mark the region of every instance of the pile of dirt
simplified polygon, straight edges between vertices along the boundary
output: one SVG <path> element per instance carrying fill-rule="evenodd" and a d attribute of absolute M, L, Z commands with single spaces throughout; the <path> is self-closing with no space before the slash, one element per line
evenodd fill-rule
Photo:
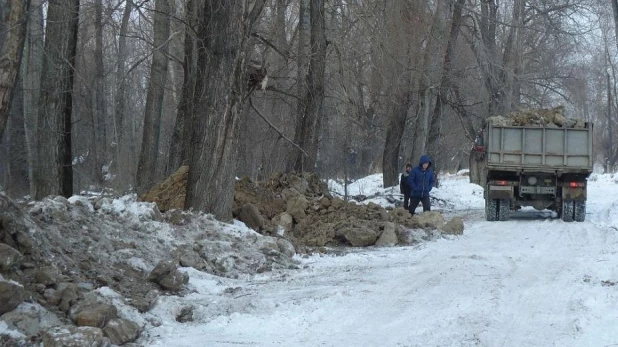
<path fill-rule="evenodd" d="M 188 182 L 189 167 L 185 165 L 181 167 L 173 174 L 162 182 L 158 184 L 148 192 L 139 198 L 140 201 L 153 202 L 157 204 L 159 210 L 163 212 L 174 209 L 184 209 L 185 205 L 186 191 L 187 182 Z"/>
<path fill-rule="evenodd" d="M 414 243 L 419 240 L 407 241 L 406 235 L 410 230 L 419 229 L 429 232 L 436 231 L 440 232 L 445 223 L 441 215 L 436 212 L 411 216 L 408 211 L 401 208 L 388 210 L 374 203 L 364 204 L 345 201 L 330 194 L 325 183 L 314 173 L 278 173 L 264 181 L 253 182 L 246 178 L 237 182 L 234 203 L 234 216 L 259 232 L 266 235 L 283 235 L 294 243 L 297 250 L 310 252 L 317 248 L 327 246 L 361 246 L 407 244 Z M 385 242 L 384 239 L 394 239 L 394 242 Z"/>
<path fill-rule="evenodd" d="M 413 229 L 440 230 L 444 223 L 443 219 L 432 219 L 429 223 L 425 220 L 430 216 L 417 215 L 413 217 L 404 209 L 398 208 L 388 211 L 379 205 L 370 203 L 366 205 L 343 200 L 330 194 L 327 185 L 314 173 L 292 173 L 276 173 L 266 180 L 254 182 L 245 177 L 237 181 L 235 186 L 233 212 L 234 217 L 263 235 L 283 237 L 291 241 L 299 252 L 312 252 L 316 247 L 331 246 L 369 246 L 377 244 L 386 245 L 380 239 L 385 230 L 391 230 L 390 223 L 394 225 L 397 241 L 393 244 L 407 244 L 400 235 Z M 187 166 L 181 169 L 140 199 L 144 201 L 156 202 L 161 210 L 180 207 L 175 192 L 183 196 L 187 182 Z"/>
<path fill-rule="evenodd" d="M 531 109 L 512 112 L 505 116 L 500 115 L 487 118 L 489 119 L 486 120 L 496 126 L 528 126 L 551 127 L 576 128 L 585 128 L 586 124 L 583 120 L 570 118 L 565 116 L 565 110 L 564 106 L 560 106 L 549 109 L 538 108 L 540 109 Z"/>

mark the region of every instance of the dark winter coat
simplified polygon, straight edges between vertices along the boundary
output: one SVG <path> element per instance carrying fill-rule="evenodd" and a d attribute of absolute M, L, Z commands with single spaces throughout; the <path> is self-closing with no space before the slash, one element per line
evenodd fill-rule
<path fill-rule="evenodd" d="M 410 191 L 409 185 L 408 184 L 408 180 L 409 174 L 410 173 L 406 172 L 402 174 L 401 173 L 400 182 L 400 193 L 406 195 L 408 195 Z"/>
<path fill-rule="evenodd" d="M 413 168 L 408 177 L 407 183 L 410 188 L 410 196 L 418 198 L 428 197 L 430 192 L 433 187 L 434 183 L 434 174 L 431 168 L 431 160 L 426 154 L 420 157 L 419 165 Z M 429 163 L 428 169 L 424 170 L 423 171 L 422 164 Z"/>

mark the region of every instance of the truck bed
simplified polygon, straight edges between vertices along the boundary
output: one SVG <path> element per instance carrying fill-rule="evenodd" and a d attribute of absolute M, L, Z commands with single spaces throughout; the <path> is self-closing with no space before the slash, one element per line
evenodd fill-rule
<path fill-rule="evenodd" d="M 559 172 L 591 172 L 593 163 L 592 126 L 589 122 L 585 128 L 568 128 L 525 126 L 496 126 L 489 124 L 486 130 L 486 151 L 487 168 L 494 170 L 513 170 Z"/>

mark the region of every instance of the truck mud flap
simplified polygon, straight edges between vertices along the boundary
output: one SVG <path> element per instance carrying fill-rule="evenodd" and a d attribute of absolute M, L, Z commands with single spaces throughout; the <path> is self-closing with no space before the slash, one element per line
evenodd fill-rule
<path fill-rule="evenodd" d="M 586 188 L 584 187 L 563 187 L 562 190 L 562 198 L 565 200 L 586 200 L 587 196 Z"/>
<path fill-rule="evenodd" d="M 503 186 L 489 185 L 488 188 L 487 199 L 492 199 L 505 200 L 511 199 L 514 195 L 513 186 Z"/>

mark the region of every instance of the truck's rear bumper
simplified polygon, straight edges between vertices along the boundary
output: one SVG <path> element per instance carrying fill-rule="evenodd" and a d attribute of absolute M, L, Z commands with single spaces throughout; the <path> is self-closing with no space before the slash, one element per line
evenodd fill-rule
<path fill-rule="evenodd" d="M 562 199 L 567 200 L 586 201 L 587 197 L 587 194 L 586 187 L 563 187 L 562 192 Z"/>

